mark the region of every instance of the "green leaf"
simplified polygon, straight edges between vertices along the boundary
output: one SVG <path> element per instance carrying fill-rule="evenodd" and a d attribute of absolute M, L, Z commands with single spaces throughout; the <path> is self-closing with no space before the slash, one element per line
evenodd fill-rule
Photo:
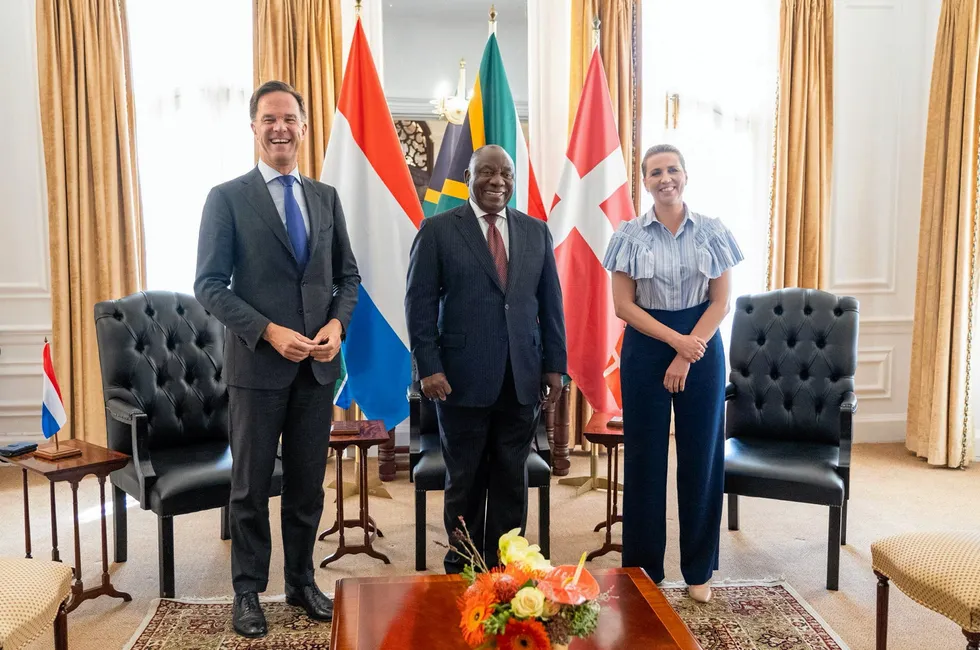
<path fill-rule="evenodd" d="M 570 634 L 579 637 L 587 637 L 594 633 L 597 626 L 599 616 L 600 608 L 599 604 L 594 601 L 590 601 L 581 605 L 570 608 L 565 615 L 568 616 L 570 624 Z"/>

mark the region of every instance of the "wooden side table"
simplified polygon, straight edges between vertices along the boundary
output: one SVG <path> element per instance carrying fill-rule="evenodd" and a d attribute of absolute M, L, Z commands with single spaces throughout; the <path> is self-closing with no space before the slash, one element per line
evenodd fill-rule
<path fill-rule="evenodd" d="M 389 433 L 385 428 L 383 420 L 362 420 L 356 422 L 359 432 L 355 435 L 339 435 L 332 430 L 329 445 L 336 453 L 337 518 L 333 526 L 319 535 L 321 541 L 335 532 L 339 533 L 339 542 L 337 550 L 319 563 L 321 568 L 345 555 L 358 554 L 366 554 L 390 565 L 390 558 L 373 548 L 374 532 L 383 537 L 375 522 L 368 514 L 368 501 L 369 493 L 367 463 L 367 452 L 370 447 L 383 444 L 390 440 Z M 357 446 L 359 508 L 359 519 L 345 520 L 343 503 L 344 499 L 344 491 L 342 454 L 348 446 Z M 346 545 L 345 528 L 362 527 L 364 534 L 363 545 Z"/>
<path fill-rule="evenodd" d="M 622 543 L 612 543 L 612 526 L 616 523 L 622 522 L 622 517 L 618 511 L 618 494 L 621 487 L 619 483 L 619 452 L 620 446 L 623 442 L 623 432 L 621 428 L 609 428 L 608 423 L 611 415 L 602 413 L 595 413 L 586 426 L 583 433 L 586 439 L 596 445 L 602 445 L 606 448 L 607 456 L 607 500 L 606 519 L 595 526 L 594 531 L 597 532 L 606 527 L 606 538 L 602 547 L 588 554 L 587 561 L 614 551 L 622 553 Z"/>
<path fill-rule="evenodd" d="M 81 602 L 104 595 L 130 601 L 131 597 L 128 593 L 120 592 L 111 584 L 108 568 L 108 555 L 105 498 L 105 480 L 110 473 L 126 466 L 130 459 L 128 455 L 79 440 L 67 440 L 62 445 L 79 449 L 83 454 L 59 461 L 49 461 L 38 458 L 32 453 L 14 457 L 0 457 L 0 461 L 20 467 L 23 473 L 25 537 L 26 558 L 32 558 L 28 486 L 28 471 L 45 477 L 50 483 L 50 499 L 53 561 L 61 561 L 58 548 L 57 521 L 54 484 L 61 481 L 69 483 L 72 489 L 75 561 L 72 593 L 66 606 L 66 612 L 70 612 L 77 608 Z M 77 493 L 79 482 L 89 474 L 97 476 L 100 489 L 102 554 L 102 576 L 100 585 L 86 590 L 83 585 L 80 555 L 79 517 Z"/>

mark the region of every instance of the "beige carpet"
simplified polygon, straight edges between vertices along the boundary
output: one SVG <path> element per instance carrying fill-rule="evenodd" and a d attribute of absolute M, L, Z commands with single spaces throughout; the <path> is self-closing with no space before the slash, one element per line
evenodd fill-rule
<path fill-rule="evenodd" d="M 875 580 L 870 568 L 870 543 L 879 537 L 911 530 L 958 528 L 980 529 L 980 470 L 976 465 L 965 471 L 935 469 L 914 458 L 896 445 L 857 445 L 854 450 L 848 543 L 841 553 L 840 592 L 824 590 L 828 514 L 826 508 L 764 500 L 742 499 L 740 532 L 730 533 L 722 526 L 721 567 L 715 579 L 784 579 L 807 601 L 852 650 L 873 650 Z M 152 600 L 158 596 L 155 516 L 132 505 L 129 516 L 130 534 L 129 562 L 110 566 L 115 586 L 134 595 L 131 604 L 103 597 L 83 604 L 68 617 L 71 650 L 107 650 L 123 647 L 143 620 Z M 413 488 L 403 473 L 396 482 L 386 484 L 394 499 L 371 499 L 372 514 L 387 537 L 377 541 L 378 548 L 390 556 L 392 566 L 361 556 L 347 557 L 316 573 L 319 585 L 328 590 L 341 577 L 414 573 Z M 229 596 L 229 543 L 219 540 L 218 511 L 180 517 L 175 521 L 177 596 L 195 598 Z M 552 489 L 552 556 L 556 562 L 574 563 L 582 551 L 599 547 L 603 533 L 592 533 L 592 527 L 604 516 L 605 493 L 596 491 L 577 497 L 573 488 L 555 484 Z M 944 618 L 919 606 L 892 589 L 889 650 L 961 650 L 966 646 L 959 628 Z M 3 468 L 0 481 L 0 555 L 23 555 L 21 473 Z M 98 483 L 89 478 L 78 491 L 82 516 L 82 576 L 88 586 L 96 584 L 99 573 Z M 32 522 L 36 557 L 45 557 L 50 546 L 47 484 L 40 477 L 31 481 Z M 63 558 L 72 558 L 70 490 L 59 484 L 60 544 Z M 668 520 L 667 580 L 679 580 L 676 519 Z M 441 497 L 432 494 L 428 504 L 429 539 L 441 539 Z M 274 545 L 269 594 L 282 593 L 282 548 Z M 431 571 L 439 569 L 442 549 L 430 543 L 427 560 Z M 598 567 L 618 566 L 621 557 L 614 552 L 593 562 Z M 528 536 L 536 537 L 536 500 L 532 497 Z M 572 475 L 587 472 L 587 457 L 574 457 Z M 317 561 L 334 550 L 330 541 L 317 543 Z M 278 500 L 272 500 L 273 531 L 278 531 Z M 32 646 L 32 650 L 52 648 L 53 644 L 47 639 Z M 323 528 L 333 523 L 333 511 L 324 511 Z M 348 512 L 357 502 L 352 498 L 345 502 Z"/>

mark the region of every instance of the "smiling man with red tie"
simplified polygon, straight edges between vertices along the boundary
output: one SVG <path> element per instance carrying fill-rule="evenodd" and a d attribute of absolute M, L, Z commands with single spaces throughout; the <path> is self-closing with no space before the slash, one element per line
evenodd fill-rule
<path fill-rule="evenodd" d="M 423 394 L 436 403 L 442 449 L 447 469 L 444 516 L 449 539 L 462 516 L 480 552 L 495 548 L 500 535 L 514 528 L 525 529 L 527 492 L 526 462 L 543 399 L 557 400 L 561 389 L 561 376 L 566 370 L 566 349 L 561 292 L 550 233 L 544 223 L 508 206 L 514 190 L 514 162 L 502 147 L 489 145 L 476 149 L 464 178 L 471 194 L 468 203 L 424 220 L 412 247 L 405 303 L 409 338 Z M 463 560 L 451 550 L 444 561 L 447 574 L 463 571 Z"/>

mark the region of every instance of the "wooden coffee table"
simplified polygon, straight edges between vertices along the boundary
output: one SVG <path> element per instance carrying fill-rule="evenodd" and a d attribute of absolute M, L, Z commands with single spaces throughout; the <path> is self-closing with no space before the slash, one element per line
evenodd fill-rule
<path fill-rule="evenodd" d="M 460 615 L 456 601 L 467 585 L 459 576 L 429 575 L 369 578 L 346 578 L 338 581 L 331 639 L 331 650 L 390 650 L 405 648 L 438 648 L 442 650 L 469 650 L 459 630 Z M 703 650 L 699 644 L 656 586 L 641 568 L 591 570 L 604 591 L 612 588 L 616 597 L 603 604 L 597 631 L 590 639 L 573 639 L 574 650 L 607 650 L 629 648 L 647 648 L 661 650 Z"/>

